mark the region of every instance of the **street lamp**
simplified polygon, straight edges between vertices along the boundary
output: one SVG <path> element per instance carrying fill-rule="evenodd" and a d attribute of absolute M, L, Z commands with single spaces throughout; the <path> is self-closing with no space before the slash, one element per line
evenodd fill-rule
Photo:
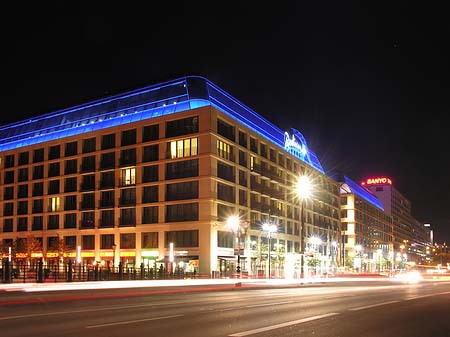
<path fill-rule="evenodd" d="M 335 271 L 336 262 L 337 248 L 337 243 L 334 239 L 331 243 L 332 252 L 331 250 L 331 253 L 330 251 L 332 264 L 331 269 L 333 271 Z"/>
<path fill-rule="evenodd" d="M 320 244 L 321 246 L 322 240 L 319 238 L 321 237 L 313 236 L 309 238 L 309 241 L 312 245 L 314 249 L 315 250 Z"/>
<path fill-rule="evenodd" d="M 357 262 L 359 272 L 361 272 L 362 266 L 361 256 L 362 246 L 359 244 L 358 243 L 355 247 L 356 254 L 357 258 L 357 261 L 355 258 L 355 262 Z"/>
<path fill-rule="evenodd" d="M 271 273 L 270 269 L 271 265 L 271 241 L 272 233 L 278 232 L 277 231 L 277 226 L 274 224 L 266 223 L 264 224 L 263 225 L 263 230 L 267 232 L 268 234 L 268 260 L 269 266 L 268 265 L 269 280 L 271 277 Z"/>
<path fill-rule="evenodd" d="M 300 269 L 301 277 L 304 278 L 304 264 L 305 244 L 304 237 L 305 229 L 303 216 L 305 199 L 310 197 L 312 192 L 312 186 L 310 180 L 307 176 L 300 176 L 295 185 L 295 192 L 297 197 L 300 201 L 300 224 L 301 248 L 300 246 L 301 252 L 301 264 Z"/>
<path fill-rule="evenodd" d="M 236 236 L 236 241 L 235 241 L 233 246 L 235 247 L 237 242 L 238 249 L 237 258 L 236 272 L 239 274 L 241 270 L 240 261 L 241 241 L 241 229 L 239 216 L 235 215 L 228 217 L 226 224 L 228 225 L 226 226 L 232 230 L 232 231 Z M 235 252 L 236 254 L 236 249 Z"/>
<path fill-rule="evenodd" d="M 382 249 L 377 249 L 377 253 L 379 268 L 379 272 L 381 272 L 381 265 Z"/>

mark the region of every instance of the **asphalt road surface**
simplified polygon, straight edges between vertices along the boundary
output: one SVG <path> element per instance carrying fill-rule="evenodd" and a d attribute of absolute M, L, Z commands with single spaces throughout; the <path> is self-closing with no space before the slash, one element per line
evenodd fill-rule
<path fill-rule="evenodd" d="M 295 287 L 209 286 L 162 288 L 116 289 L 40 292 L 28 293 L 0 292 L 0 335 L 10 337 L 22 336 L 95 337 L 107 336 L 136 337 L 173 337 L 238 337 L 242 336 L 263 337 L 273 336 L 280 337 L 308 336 L 321 337 L 343 336 L 348 337 L 365 337 L 378 336 L 383 337 L 426 336 L 441 337 L 450 336 L 450 282 L 437 282 L 430 281 L 414 284 L 383 282 L 347 282 Z"/>

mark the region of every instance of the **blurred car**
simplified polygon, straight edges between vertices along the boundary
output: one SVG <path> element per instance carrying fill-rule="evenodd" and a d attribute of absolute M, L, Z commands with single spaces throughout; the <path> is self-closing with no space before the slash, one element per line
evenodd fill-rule
<path fill-rule="evenodd" d="M 423 278 L 422 274 L 418 271 L 402 271 L 404 272 L 400 272 L 394 275 L 394 278 L 399 280 L 403 282 L 410 283 L 417 283 L 424 279 Z"/>

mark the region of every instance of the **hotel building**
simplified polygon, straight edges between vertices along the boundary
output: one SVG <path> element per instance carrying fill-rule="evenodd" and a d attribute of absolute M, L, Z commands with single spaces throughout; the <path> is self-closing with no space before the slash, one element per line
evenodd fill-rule
<path fill-rule="evenodd" d="M 309 248 L 309 237 L 320 237 L 313 247 L 320 253 L 322 266 L 329 266 L 339 252 L 331 247 L 340 239 L 339 208 L 339 184 L 326 175 L 318 159 L 300 132 L 294 129 L 285 132 L 206 79 L 199 77 L 186 77 L 128 92 L 0 127 L 0 221 L 3 258 L 11 246 L 14 260 L 43 258 L 47 262 L 72 259 L 86 265 L 97 263 L 138 267 L 143 263 L 146 267 L 175 266 L 202 274 L 234 272 L 238 263 L 242 272 L 253 274 L 266 272 L 270 259 L 273 272 L 292 276 L 297 271 L 301 253 Z M 314 196 L 301 205 L 292 188 L 300 175 L 308 175 L 313 183 Z M 277 232 L 270 234 L 263 230 L 263 223 L 276 224 Z M 229 219 L 238 215 L 238 225 L 233 231 Z"/>
<path fill-rule="evenodd" d="M 392 217 L 386 213 L 382 204 L 378 198 L 369 191 L 345 176 L 340 179 L 341 183 L 340 194 L 341 192 L 341 222 L 343 238 L 342 243 L 344 252 L 344 266 L 350 266 L 359 271 L 366 271 L 370 272 L 374 271 L 389 270 L 393 268 L 394 248 L 394 237 Z"/>

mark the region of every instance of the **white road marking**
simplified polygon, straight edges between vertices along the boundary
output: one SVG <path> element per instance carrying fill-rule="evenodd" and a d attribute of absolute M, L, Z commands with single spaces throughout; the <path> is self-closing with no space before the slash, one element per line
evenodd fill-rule
<path fill-rule="evenodd" d="M 270 303 L 258 304 L 252 305 L 248 305 L 242 308 L 251 308 L 258 307 L 271 306 L 275 305 L 288 304 L 296 302 L 294 301 L 286 301 L 282 302 Z"/>
<path fill-rule="evenodd" d="M 96 325 L 86 326 L 85 328 L 89 329 L 92 328 L 96 328 L 109 326 L 120 325 L 136 323 L 140 322 L 151 321 L 166 319 L 185 316 L 183 315 L 173 315 L 171 316 L 167 316 L 150 318 L 137 320 L 124 321 L 120 322 L 109 323 Z"/>
<path fill-rule="evenodd" d="M 430 294 L 416 296 L 414 297 L 403 299 L 406 300 L 412 300 L 419 299 L 427 297 L 437 296 L 444 295 L 449 295 L 450 293 L 450 292 L 444 292 L 440 293 Z"/>
<path fill-rule="evenodd" d="M 32 314 L 21 315 L 2 317 L 0 317 L 0 321 L 3 320 L 8 320 L 26 318 L 43 316 L 64 315 L 78 313 L 93 312 L 113 310 L 119 310 L 136 308 L 161 306 L 168 305 L 173 305 L 192 304 L 192 301 L 185 300 L 187 301 L 166 301 L 159 303 L 151 303 L 131 305 L 121 306 L 105 307 L 101 308 L 85 309 L 52 312 Z M 194 303 L 201 303 L 210 301 L 208 298 L 203 300 L 198 300 Z M 236 301 L 233 299 L 225 301 L 231 302 Z M 261 296 L 266 296 L 265 294 Z"/>
<path fill-rule="evenodd" d="M 284 302 L 267 303 L 251 305 L 234 307 L 230 307 L 221 309 L 209 309 L 206 311 L 210 311 L 212 312 L 217 311 L 221 312 L 225 311 L 238 310 L 242 309 L 259 307 L 270 306 L 285 304 L 295 303 L 295 301 L 282 301 Z"/>
<path fill-rule="evenodd" d="M 327 314 L 309 317 L 297 320 L 269 326 L 251 330 L 235 333 L 228 336 L 231 337 L 241 337 L 259 333 L 263 332 L 277 329 L 297 324 L 308 322 L 315 320 L 324 318 L 336 315 L 338 315 L 338 313 L 329 313 Z"/>
<path fill-rule="evenodd" d="M 398 300 L 394 301 L 392 301 L 380 303 L 375 304 L 366 306 L 359 307 L 357 308 L 352 308 L 348 310 L 355 311 L 371 308 L 385 305 L 395 303 L 401 302 Z"/>
<path fill-rule="evenodd" d="M 108 307 L 92 309 L 85 309 L 65 311 L 61 312 L 62 311 L 54 312 L 32 314 L 12 316 L 4 317 L 0 317 L 0 320 L 7 320 L 25 318 L 33 317 L 44 316 L 63 315 L 76 313 L 95 312 L 99 311 L 118 310 L 143 307 L 150 307 L 162 305 L 163 304 L 146 304 L 142 305 L 132 305 L 122 306 Z"/>

